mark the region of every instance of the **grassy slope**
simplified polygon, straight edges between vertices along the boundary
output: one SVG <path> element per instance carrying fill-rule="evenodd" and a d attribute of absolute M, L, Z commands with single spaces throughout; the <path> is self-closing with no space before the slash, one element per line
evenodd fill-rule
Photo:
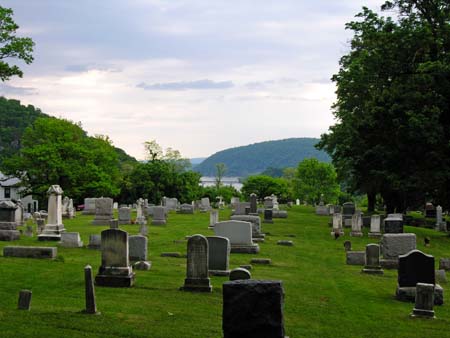
<path fill-rule="evenodd" d="M 154 263 L 150 272 L 137 271 L 136 285 L 131 289 L 96 288 L 97 302 L 101 316 L 90 316 L 79 313 L 84 307 L 84 290 L 83 267 L 90 263 L 96 273 L 100 263 L 100 252 L 86 249 L 58 249 L 59 257 L 54 261 L 12 258 L 0 258 L 0 337 L 186 337 L 204 338 L 221 337 L 221 286 L 226 277 L 212 277 L 213 294 L 194 294 L 177 290 L 183 284 L 185 273 L 185 259 L 160 257 L 160 252 L 173 251 L 186 252 L 186 243 L 173 243 L 195 232 L 210 236 L 213 232 L 207 229 L 208 214 L 184 215 L 171 214 L 166 227 L 150 227 L 149 240 L 149 259 Z M 435 307 L 437 320 L 411 320 L 408 316 L 414 304 L 397 302 L 393 297 L 396 286 L 397 271 L 386 271 L 384 276 L 361 275 L 359 267 L 345 265 L 343 242 L 348 235 L 336 241 L 331 238 L 327 224 L 328 218 L 315 216 L 311 208 L 295 207 L 290 210 L 288 220 L 276 219 L 273 225 L 263 225 L 264 231 L 270 233 L 259 255 L 231 254 L 231 267 L 246 264 L 254 257 L 271 257 L 273 266 L 253 266 L 252 275 L 255 279 L 283 279 L 285 294 L 285 320 L 286 334 L 292 337 L 447 337 L 450 322 L 449 297 L 446 289 L 445 306 Z M 450 238 L 428 229 L 406 228 L 418 234 L 418 248 L 438 257 L 450 256 Z M 67 231 L 79 231 L 86 245 L 89 234 L 98 233 L 107 227 L 90 226 L 91 217 L 79 216 L 73 220 L 65 220 Z M 28 312 L 16 310 L 18 291 L 27 287 L 33 290 L 32 310 Z M 37 242 L 35 238 L 24 238 L 14 243 L 0 242 L 0 247 L 7 245 L 52 245 Z M 354 250 L 363 250 L 369 238 L 351 238 Z M 295 247 L 283 247 L 275 245 L 278 239 L 293 239 Z M 423 248 L 423 236 L 431 237 L 432 248 Z M 137 226 L 122 227 L 132 235 L 137 233 Z M 220 216 L 226 220 L 229 211 L 223 211 Z"/>

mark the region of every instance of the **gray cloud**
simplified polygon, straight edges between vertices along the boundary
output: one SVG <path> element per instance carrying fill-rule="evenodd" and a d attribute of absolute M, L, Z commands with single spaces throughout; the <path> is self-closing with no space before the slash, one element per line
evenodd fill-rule
<path fill-rule="evenodd" d="M 199 90 L 222 89 L 228 89 L 234 87 L 233 81 L 223 81 L 217 82 L 207 79 L 203 79 L 201 80 L 192 81 L 174 82 L 147 84 L 144 82 L 138 84 L 137 87 L 146 90 L 173 90 L 177 91 L 184 90 Z"/>
<path fill-rule="evenodd" d="M 65 68 L 66 71 L 79 73 L 80 72 L 86 72 L 91 70 L 95 70 L 111 72 L 121 72 L 122 70 L 121 68 L 113 65 L 109 65 L 89 64 L 74 64 L 70 65 L 67 65 Z"/>
<path fill-rule="evenodd" d="M 0 95 L 33 95 L 38 94 L 38 90 L 36 88 L 28 87 L 17 87 L 4 84 L 0 84 Z"/>

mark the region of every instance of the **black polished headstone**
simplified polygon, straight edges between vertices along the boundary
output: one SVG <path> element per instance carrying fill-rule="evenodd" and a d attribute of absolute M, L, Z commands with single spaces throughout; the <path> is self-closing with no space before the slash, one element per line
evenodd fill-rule
<path fill-rule="evenodd" d="M 417 283 L 435 284 L 435 276 L 434 257 L 430 255 L 425 254 L 418 250 L 411 250 L 408 254 L 399 256 L 398 271 L 398 281 L 399 287 L 415 287 Z"/>

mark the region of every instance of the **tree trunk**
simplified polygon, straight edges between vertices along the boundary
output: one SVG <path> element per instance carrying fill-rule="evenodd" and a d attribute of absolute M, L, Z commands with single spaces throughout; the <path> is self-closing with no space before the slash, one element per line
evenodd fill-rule
<path fill-rule="evenodd" d="M 372 192 L 368 192 L 367 194 L 368 202 L 368 212 L 371 213 L 375 211 L 376 193 Z"/>

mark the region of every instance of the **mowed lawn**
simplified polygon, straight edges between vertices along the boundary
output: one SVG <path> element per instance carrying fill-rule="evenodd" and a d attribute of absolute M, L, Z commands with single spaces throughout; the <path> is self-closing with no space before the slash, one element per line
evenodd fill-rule
<path fill-rule="evenodd" d="M 80 313 L 84 308 L 84 265 L 91 264 L 96 275 L 101 259 L 101 252 L 85 248 L 77 249 L 58 248 L 58 258 L 52 261 L 47 260 L 0 257 L 0 337 L 129 337 L 204 338 L 221 337 L 222 285 L 227 277 L 212 277 L 213 290 L 212 294 L 200 294 L 178 291 L 185 278 L 185 258 L 160 257 L 160 253 L 172 251 L 186 253 L 185 236 L 194 234 L 213 235 L 213 230 L 208 230 L 209 214 L 181 215 L 171 213 L 166 226 L 149 226 L 149 260 L 153 262 L 151 271 L 136 271 L 136 282 L 133 288 L 96 288 L 97 306 L 102 315 L 87 315 Z M 398 272 L 391 270 L 380 276 L 362 275 L 360 267 L 345 265 L 344 240 L 351 239 L 354 250 L 361 250 L 374 239 L 350 237 L 348 228 L 345 236 L 335 240 L 330 236 L 329 217 L 315 216 L 312 207 L 292 207 L 288 219 L 275 219 L 275 224 L 263 224 L 263 231 L 268 234 L 258 255 L 232 254 L 230 260 L 231 268 L 250 263 L 251 258 L 272 258 L 272 266 L 253 265 L 251 272 L 254 279 L 282 280 L 285 292 L 285 305 L 284 310 L 286 335 L 292 338 L 309 337 L 450 337 L 450 305 L 447 284 L 442 284 L 445 291 L 445 304 L 435 308 L 437 320 L 409 319 L 413 304 L 394 300 Z M 418 249 L 435 256 L 437 268 L 439 257 L 450 257 L 450 237 L 432 230 L 406 227 L 406 232 L 415 232 L 418 237 Z M 64 220 L 67 231 L 79 232 L 86 246 L 90 234 L 98 234 L 107 227 L 91 225 L 92 216 L 78 215 L 74 220 Z M 30 289 L 34 292 L 30 312 L 17 310 L 18 293 L 22 289 Z M 36 238 L 23 237 L 20 241 L 0 243 L 0 249 L 7 245 L 56 245 L 49 242 L 38 242 Z M 277 241 L 282 239 L 295 241 L 293 247 L 277 246 Z M 120 227 L 132 234 L 138 234 L 138 225 Z M 422 241 L 425 236 L 431 237 L 431 247 L 425 248 Z M 228 219 L 230 210 L 222 210 L 220 220 Z"/>

